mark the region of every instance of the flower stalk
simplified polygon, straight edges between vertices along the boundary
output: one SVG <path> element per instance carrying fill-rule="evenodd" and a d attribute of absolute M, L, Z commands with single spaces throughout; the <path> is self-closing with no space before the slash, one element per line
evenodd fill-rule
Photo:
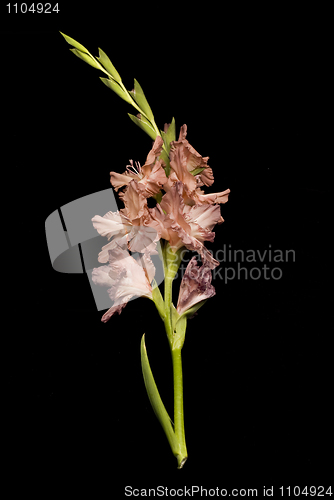
<path fill-rule="evenodd" d="M 186 325 L 186 315 L 182 321 L 172 302 L 172 289 L 173 281 L 179 268 L 181 261 L 181 248 L 174 253 L 168 243 L 162 247 L 162 256 L 165 273 L 164 288 L 164 301 L 161 295 L 155 303 L 159 313 L 164 322 L 171 353 L 173 368 L 174 408 L 174 427 L 167 412 L 164 407 L 153 377 L 151 370 L 148 364 L 147 352 L 142 350 L 142 366 L 145 384 L 152 407 L 160 422 L 163 428 L 172 450 L 173 454 L 176 456 L 179 469 L 183 467 L 187 459 L 187 451 L 185 439 L 184 418 L 183 387 L 183 377 L 181 352 L 183 341 L 180 343 L 180 331 L 184 341 Z M 164 315 L 161 314 L 162 307 L 161 300 L 164 302 Z"/>
<path fill-rule="evenodd" d="M 154 142 L 143 166 L 131 160 L 124 173 L 110 172 L 110 182 L 124 204 L 124 208 L 113 212 L 107 212 L 104 216 L 96 215 L 92 218 L 93 226 L 101 236 L 107 237 L 108 242 L 98 255 L 98 261 L 103 265 L 92 270 L 92 281 L 97 285 L 106 286 L 110 298 L 113 304 L 101 319 L 105 324 L 116 313 L 120 314 L 128 302 L 135 297 L 145 297 L 153 301 L 164 324 L 170 348 L 173 367 L 174 405 L 174 424 L 169 416 L 162 401 L 149 364 L 144 334 L 141 341 L 141 364 L 146 390 L 154 411 L 163 428 L 173 453 L 177 459 L 178 469 L 182 468 L 188 456 L 185 439 L 182 360 L 181 353 L 185 338 L 187 322 L 206 301 L 216 293 L 211 283 L 212 276 L 211 272 L 219 263 L 205 247 L 205 241 L 214 242 L 213 228 L 224 221 L 220 213 L 220 205 L 228 201 L 229 189 L 220 192 L 205 194 L 201 187 L 210 187 L 214 181 L 213 171 L 208 164 L 209 157 L 203 157 L 187 142 L 187 125 L 181 127 L 178 140 L 176 140 L 174 117 L 161 131 L 155 123 L 154 116 L 142 89 L 136 79 L 132 92 L 126 89 L 119 74 L 106 54 L 99 47 L 99 57 L 94 57 L 82 44 L 61 32 L 65 39 L 72 47 L 71 52 L 94 68 L 103 72 L 107 77 L 100 77 L 101 81 L 110 89 L 139 112 L 136 116 L 129 114 L 130 119 L 148 135 Z M 196 256 L 192 257 L 182 278 L 176 308 L 172 299 L 173 282 L 179 269 L 184 248 L 199 254 L 202 264 L 199 268 Z M 161 258 L 164 270 L 164 295 L 163 297 L 154 278 L 156 269 L 150 256 L 158 253 Z M 155 202 L 153 209 L 148 205 L 147 198 L 153 198 Z"/>

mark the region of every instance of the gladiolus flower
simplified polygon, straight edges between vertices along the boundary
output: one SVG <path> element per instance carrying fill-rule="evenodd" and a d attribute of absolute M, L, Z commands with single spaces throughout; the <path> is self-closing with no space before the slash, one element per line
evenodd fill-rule
<path fill-rule="evenodd" d="M 133 179 L 137 182 L 138 188 L 144 198 L 147 198 L 156 195 L 161 189 L 163 185 L 168 181 L 164 169 L 162 160 L 158 160 L 162 150 L 163 142 L 161 137 L 157 136 L 152 148 L 147 157 L 145 164 L 141 167 L 137 161 L 134 167 L 132 159 L 124 174 L 120 174 L 116 172 L 110 172 L 110 181 L 116 192 L 117 191 L 124 186 L 128 186 Z"/>
<path fill-rule="evenodd" d="M 203 260 L 212 269 L 220 264 L 214 259 L 212 255 L 203 244 L 204 240 L 212 242 L 214 238 L 213 228 L 216 224 L 221 222 L 220 206 L 207 204 L 190 206 L 184 204 L 183 195 L 184 185 L 180 182 L 176 182 L 172 188 L 164 195 L 160 203 L 150 211 L 152 217 L 161 227 L 160 232 L 164 231 L 164 238 L 168 240 L 171 247 L 174 252 L 184 246 L 187 248 L 198 252 Z"/>
<path fill-rule="evenodd" d="M 106 236 L 108 240 L 113 239 L 107 245 L 103 246 L 98 258 L 98 262 L 105 263 L 109 261 L 109 251 L 114 249 L 116 246 L 127 247 L 130 251 L 153 254 L 157 254 L 156 243 L 160 237 L 155 228 L 147 225 L 143 222 L 142 226 L 139 222 L 136 226 L 132 222 L 123 212 L 119 211 L 117 212 L 109 212 L 102 217 L 98 215 L 94 216 L 92 220 L 94 227 L 101 236 Z"/>

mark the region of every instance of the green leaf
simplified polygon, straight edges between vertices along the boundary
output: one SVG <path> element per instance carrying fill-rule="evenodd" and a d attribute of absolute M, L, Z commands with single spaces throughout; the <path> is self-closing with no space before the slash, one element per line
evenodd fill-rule
<path fill-rule="evenodd" d="M 176 140 L 175 121 L 174 117 L 173 116 L 171 123 L 168 128 L 166 133 L 165 134 L 169 145 L 171 142 Z"/>
<path fill-rule="evenodd" d="M 68 36 L 61 32 L 60 32 L 65 39 L 69 44 L 73 46 L 80 51 L 89 55 L 90 55 L 88 50 L 82 45 L 76 41 L 72 38 Z"/>
<path fill-rule="evenodd" d="M 119 74 L 115 68 L 106 54 L 99 47 L 99 57 L 97 58 L 114 79 L 119 83 L 121 83 L 121 78 Z"/>
<path fill-rule="evenodd" d="M 203 171 L 203 169 L 204 171 L 206 167 L 199 167 L 189 172 L 194 176 L 197 175 Z"/>
<path fill-rule="evenodd" d="M 76 49 L 70 49 L 75 55 L 90 65 L 97 69 L 101 69 L 101 67 L 99 63 L 91 56 Z"/>
<path fill-rule="evenodd" d="M 129 94 L 131 94 L 138 105 L 145 114 L 149 120 L 153 122 L 154 121 L 154 117 L 150 107 L 148 103 L 141 87 L 136 79 L 134 79 L 134 90 Z"/>
<path fill-rule="evenodd" d="M 152 140 L 155 140 L 157 135 L 153 128 L 151 126 L 147 121 L 144 121 L 142 117 L 139 118 L 135 116 L 128 113 L 128 114 L 132 121 L 150 136 Z"/>
<path fill-rule="evenodd" d="M 165 320 L 165 315 L 166 317 L 165 310 L 165 305 L 161 293 L 155 280 L 153 278 L 152 285 L 152 298 L 155 305 L 159 313 L 159 314 L 163 321 Z"/>
<path fill-rule="evenodd" d="M 141 349 L 141 359 L 142 371 L 145 385 L 147 393 L 153 409 L 159 421 L 162 426 L 170 444 L 173 451 L 174 451 L 176 444 L 176 439 L 174 431 L 172 425 L 171 420 L 168 414 L 162 401 L 155 382 L 150 366 L 148 358 L 147 353 L 145 342 L 145 333 L 142 337 L 140 351 Z"/>
<path fill-rule="evenodd" d="M 165 132 L 161 130 L 161 135 L 164 141 L 165 149 L 165 150 L 161 156 L 163 160 L 164 160 L 166 165 L 165 171 L 167 178 L 170 174 L 170 164 L 169 157 L 170 147 L 170 143 L 175 140 L 175 121 L 174 117 L 173 117 L 172 121 L 167 130 L 167 132 Z"/>
<path fill-rule="evenodd" d="M 110 78 L 108 78 L 100 77 L 101 81 L 109 88 L 115 92 L 116 94 L 126 101 L 126 102 L 131 103 L 131 100 L 127 93 L 122 89 L 119 84 Z"/>

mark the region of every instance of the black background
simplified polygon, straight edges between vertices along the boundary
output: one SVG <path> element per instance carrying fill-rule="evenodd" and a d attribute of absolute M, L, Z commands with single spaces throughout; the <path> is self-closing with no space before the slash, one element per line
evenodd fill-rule
<path fill-rule="evenodd" d="M 172 488 L 196 484 L 211 488 L 246 488 L 276 485 L 329 485 L 333 463 L 328 451 L 333 444 L 331 407 L 333 372 L 330 358 L 332 330 L 329 299 L 331 295 L 330 196 L 331 145 L 329 99 L 329 35 L 326 12 L 248 11 L 240 7 L 233 12 L 205 7 L 156 6 L 151 9 L 126 4 L 107 8 L 106 4 L 76 7 L 73 3 L 71 9 L 60 2 L 60 14 L 8 14 L 3 6 L 1 27 L 3 104 L 6 127 L 4 149 L 11 181 L 4 183 L 13 194 L 5 223 L 11 226 L 9 277 L 14 292 L 10 304 L 9 350 L 6 356 L 6 436 L 10 439 L 9 470 L 19 474 L 26 470 L 33 485 L 49 488 L 67 482 L 77 489 L 92 480 L 122 497 L 125 484 L 142 489 L 162 485 Z M 226 246 L 234 250 L 295 250 L 295 260 L 267 266 L 282 268 L 282 279 L 214 279 L 216 293 L 189 323 L 183 353 L 186 440 L 190 457 L 182 470 L 176 470 L 176 461 L 149 404 L 141 373 L 139 346 L 144 331 L 152 368 L 168 411 L 172 414 L 172 375 L 169 351 L 162 324 L 151 302 L 141 299 L 130 302 L 121 314 L 102 325 L 86 276 L 56 273 L 51 267 L 43 224 L 50 213 L 72 200 L 110 187 L 109 171 L 123 172 L 130 159 L 144 162 L 152 142 L 126 115 L 135 111 L 98 81 L 101 74 L 72 55 L 59 30 L 79 41 L 95 56 L 100 46 L 110 58 L 130 91 L 135 77 L 143 88 L 160 128 L 174 116 L 178 128 L 186 122 L 189 142 L 204 156 L 208 156 L 216 181 L 207 193 L 231 188 L 229 202 L 221 207 L 225 223 L 217 227 L 215 243 L 209 245 L 213 252 Z M 237 262 L 220 264 L 236 268 Z M 258 261 L 247 268 L 264 266 Z"/>

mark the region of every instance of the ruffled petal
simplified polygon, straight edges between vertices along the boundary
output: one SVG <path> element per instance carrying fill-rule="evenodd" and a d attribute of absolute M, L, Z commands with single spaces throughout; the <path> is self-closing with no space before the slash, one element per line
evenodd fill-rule
<path fill-rule="evenodd" d="M 195 198 L 201 203 L 207 203 L 211 204 L 216 203 L 223 204 L 227 202 L 230 191 L 230 189 L 228 189 L 221 192 L 208 194 L 201 194 L 204 193 L 200 190 L 196 190 L 195 194 Z"/>
<path fill-rule="evenodd" d="M 97 215 L 92 218 L 93 226 L 98 232 L 101 236 L 105 236 L 109 239 L 113 236 L 120 233 L 125 234 L 130 228 L 130 223 L 129 219 L 125 217 L 118 212 L 111 212 L 111 211 L 102 216 Z"/>
<path fill-rule="evenodd" d="M 141 190 L 138 186 L 137 181 L 131 180 L 122 199 L 125 205 L 128 217 L 132 221 L 141 217 L 144 215 L 147 205 L 147 201 Z"/>
<path fill-rule="evenodd" d="M 187 159 L 184 148 L 181 146 L 175 146 L 175 142 L 171 142 L 170 159 L 170 165 L 171 169 L 175 174 L 178 180 L 182 182 L 186 186 L 188 191 L 192 192 L 196 189 L 197 183 L 195 177 L 191 174 L 187 168 Z"/>
<path fill-rule="evenodd" d="M 110 270 L 110 265 L 105 265 L 107 266 L 101 266 L 97 268 L 94 268 L 92 272 L 92 280 L 94 284 L 99 285 L 110 287 L 114 285 L 114 281 L 109 274 Z"/>
<path fill-rule="evenodd" d="M 161 161 L 156 161 L 149 175 L 139 182 L 138 186 L 144 190 L 143 193 L 146 197 L 150 197 L 158 193 L 166 182 L 167 182 L 167 178 L 164 169 L 163 169 Z"/>
<path fill-rule="evenodd" d="M 116 192 L 122 187 L 129 184 L 129 183 L 133 178 L 134 177 L 126 174 L 120 174 L 114 171 L 110 172 L 110 181 Z"/>
<path fill-rule="evenodd" d="M 129 242 L 128 247 L 131 252 L 136 252 L 153 254 L 157 254 L 156 245 L 159 238 L 157 231 L 154 227 L 148 226 L 133 226 L 131 231 L 128 236 Z"/>
<path fill-rule="evenodd" d="M 159 203 L 154 208 L 150 209 L 149 208 L 149 212 L 151 217 L 151 221 L 150 225 L 156 230 L 161 238 L 168 240 L 169 238 L 168 229 L 171 225 L 171 221 L 169 217 L 164 213 Z"/>
<path fill-rule="evenodd" d="M 209 157 L 202 157 L 189 143 L 186 139 L 187 131 L 187 126 L 183 125 L 180 130 L 180 133 L 178 141 L 173 141 L 171 144 L 171 151 L 179 151 L 179 154 L 182 158 L 182 170 L 186 169 L 188 173 L 200 168 L 205 168 L 202 172 L 196 176 L 195 183 L 200 182 L 201 185 L 211 186 L 213 184 L 214 180 L 212 169 L 207 164 Z M 183 182 L 185 181 L 177 174 L 179 179 Z"/>
<path fill-rule="evenodd" d="M 152 289 L 148 278 L 152 275 L 153 271 L 149 256 L 145 257 L 139 262 L 131 256 L 127 250 L 116 245 L 112 250 L 109 250 L 109 265 L 93 269 L 92 275 L 92 279 L 94 283 L 99 285 L 108 286 L 108 293 L 110 298 L 114 303 L 112 307 L 103 315 L 102 320 L 104 322 L 108 321 L 112 315 L 116 312 L 120 313 L 125 306 L 133 297 L 144 296 L 152 299 Z M 142 267 L 145 263 L 145 269 Z"/>
<path fill-rule="evenodd" d="M 210 205 L 206 204 L 204 205 L 194 205 L 191 207 L 186 207 L 187 211 L 186 216 L 186 220 L 189 222 L 193 222 L 197 224 L 203 228 L 212 231 L 213 227 L 221 220 L 220 205 Z"/>
<path fill-rule="evenodd" d="M 149 176 L 151 172 L 152 168 L 151 168 L 156 161 L 157 159 L 160 155 L 162 151 L 163 144 L 163 140 L 161 136 L 157 136 L 155 140 L 152 148 L 148 154 L 146 160 L 146 161 L 142 168 L 142 172 L 143 172 L 145 176 Z"/>

